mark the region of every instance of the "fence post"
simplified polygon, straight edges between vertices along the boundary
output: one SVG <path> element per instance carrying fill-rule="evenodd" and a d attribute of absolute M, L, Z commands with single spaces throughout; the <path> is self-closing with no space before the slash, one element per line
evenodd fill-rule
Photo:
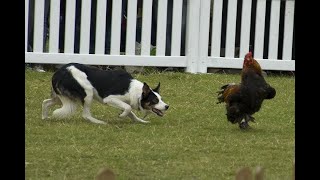
<path fill-rule="evenodd" d="M 28 46 L 28 21 L 29 17 L 28 19 L 29 15 L 29 0 L 25 0 L 25 52 L 27 52 Z"/>
<path fill-rule="evenodd" d="M 35 0 L 34 17 L 34 40 L 33 51 L 36 52 L 43 52 L 43 44 L 44 20 L 44 10 L 45 2 L 41 0 Z"/>
<path fill-rule="evenodd" d="M 208 55 L 209 35 L 210 15 L 211 0 L 200 0 L 201 5 L 200 8 L 199 23 L 200 21 L 199 28 L 199 42 L 198 46 L 199 50 L 198 55 L 199 56 L 198 63 L 197 72 L 200 73 L 207 73 Z"/>
<path fill-rule="evenodd" d="M 198 0 L 188 0 L 187 11 L 187 17 L 186 38 L 186 45 L 185 52 L 186 50 L 187 63 L 186 72 L 195 73 L 197 72 L 199 57 L 199 46 L 198 48 L 199 42 L 198 44 L 199 36 L 199 27 L 200 5 L 200 1 Z"/>

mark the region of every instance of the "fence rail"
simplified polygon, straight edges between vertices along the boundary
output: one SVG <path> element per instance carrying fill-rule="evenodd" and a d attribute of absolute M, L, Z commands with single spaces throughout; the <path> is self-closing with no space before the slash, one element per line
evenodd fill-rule
<path fill-rule="evenodd" d="M 254 56 L 265 70 L 295 71 L 294 24 L 295 0 L 289 0 L 158 0 L 25 0 L 25 63 L 62 64 L 72 62 L 100 65 L 135 66 L 185 67 L 187 72 L 196 73 L 206 73 L 209 68 L 242 68 L 242 58 L 248 51 L 252 51 Z M 155 46 L 156 52 L 151 54 L 151 47 Z"/>

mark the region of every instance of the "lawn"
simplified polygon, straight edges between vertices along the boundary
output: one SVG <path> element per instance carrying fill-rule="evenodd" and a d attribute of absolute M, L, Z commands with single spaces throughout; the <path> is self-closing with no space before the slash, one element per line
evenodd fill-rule
<path fill-rule="evenodd" d="M 127 119 L 117 118 L 120 110 L 94 102 L 92 110 L 93 116 L 109 123 L 106 125 L 99 125 L 91 123 L 81 118 L 81 107 L 73 118 L 61 120 L 55 119 L 41 120 L 41 105 L 43 100 L 50 97 L 50 88 L 52 72 L 43 73 L 26 70 L 25 89 L 25 111 L 26 115 L 25 124 L 26 137 L 25 142 L 25 173 L 26 179 L 69 179 L 93 179 L 100 168 L 105 167 L 112 169 L 118 179 L 209 179 L 234 179 L 236 170 L 245 166 L 252 168 L 259 166 L 264 167 L 266 179 L 291 179 L 293 169 L 295 142 L 295 76 L 273 75 L 265 78 L 277 91 L 275 99 L 264 101 L 260 111 L 254 115 L 257 123 L 251 123 L 251 129 L 243 131 L 236 125 L 229 123 L 226 118 L 224 104 L 216 104 L 216 92 L 220 86 L 230 82 L 239 82 L 241 76 L 233 74 L 193 74 L 173 72 L 143 74 L 133 74 L 137 79 L 148 83 L 151 87 L 155 87 L 160 80 L 161 84 L 160 92 L 164 101 L 171 106 L 163 118 L 152 115 L 146 119 L 152 122 L 148 124 L 135 123 Z M 138 111 L 137 116 L 143 116 Z"/>

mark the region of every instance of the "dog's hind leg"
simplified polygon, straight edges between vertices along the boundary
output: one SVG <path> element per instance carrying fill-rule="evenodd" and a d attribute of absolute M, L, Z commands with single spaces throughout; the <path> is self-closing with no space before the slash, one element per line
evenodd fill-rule
<path fill-rule="evenodd" d="M 67 97 L 59 95 L 58 96 L 61 101 L 62 105 L 62 107 L 53 111 L 53 117 L 58 118 L 66 118 L 72 114 L 73 113 L 74 113 L 77 107 L 76 103 L 71 99 Z"/>
<path fill-rule="evenodd" d="M 42 119 L 47 119 L 48 117 L 48 113 L 49 107 L 50 107 L 56 104 L 61 104 L 61 100 L 59 99 L 57 95 L 52 88 L 51 95 L 51 99 L 47 99 L 43 101 L 42 106 Z"/>
<path fill-rule="evenodd" d="M 128 117 L 132 119 L 134 121 L 140 122 L 143 123 L 149 123 L 149 121 L 146 121 L 139 118 L 131 111 L 128 115 Z"/>
<path fill-rule="evenodd" d="M 82 117 L 94 123 L 101 124 L 106 124 L 106 122 L 99 120 L 93 117 L 92 116 L 90 111 L 90 107 L 93 99 L 93 93 L 92 89 L 90 92 L 90 90 L 86 90 L 86 94 L 88 95 L 84 98 L 83 106 L 83 110 Z"/>
<path fill-rule="evenodd" d="M 53 106 L 53 105 L 61 103 L 62 102 L 58 99 L 60 98 L 54 97 L 51 99 L 47 99 L 43 101 L 42 106 L 42 119 L 47 119 L 48 117 L 48 113 L 49 107 Z"/>

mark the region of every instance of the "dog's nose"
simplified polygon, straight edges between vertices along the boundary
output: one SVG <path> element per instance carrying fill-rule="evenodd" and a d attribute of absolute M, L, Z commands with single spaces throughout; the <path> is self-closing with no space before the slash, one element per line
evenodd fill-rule
<path fill-rule="evenodd" d="M 166 105 L 165 107 L 166 111 L 169 107 L 169 105 Z"/>

